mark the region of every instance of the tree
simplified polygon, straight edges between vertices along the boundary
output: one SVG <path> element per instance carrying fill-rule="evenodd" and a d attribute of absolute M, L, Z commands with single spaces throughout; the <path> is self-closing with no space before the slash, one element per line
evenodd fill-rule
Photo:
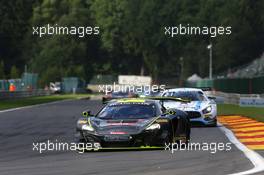
<path fill-rule="evenodd" d="M 100 63 L 100 56 L 99 51 L 100 47 L 98 43 L 100 39 L 96 36 L 87 36 L 80 38 L 74 35 L 54 35 L 50 36 L 45 36 L 41 38 L 37 37 L 32 37 L 33 57 L 31 60 L 31 71 L 39 73 L 43 83 L 47 83 L 56 77 L 57 81 L 64 76 L 78 76 L 83 79 L 88 80 L 92 77 L 96 64 Z M 90 26 L 94 28 L 93 21 L 90 17 L 90 11 L 89 9 L 90 5 L 88 1 L 80 0 L 74 0 L 70 1 L 66 0 L 61 1 L 57 0 L 52 1 L 48 0 L 44 0 L 42 3 L 34 8 L 32 20 L 33 26 L 43 26 L 49 24 L 55 26 L 56 23 L 59 26 L 68 26 L 83 27 Z"/>
<path fill-rule="evenodd" d="M 19 71 L 15 65 L 14 64 L 11 68 L 10 77 L 12 79 L 20 78 L 19 77 Z"/>
<path fill-rule="evenodd" d="M 1 60 L 0 65 L 0 79 L 5 79 L 5 73 L 4 68 L 4 64 L 3 60 Z"/>
<path fill-rule="evenodd" d="M 193 0 L 150 0 L 146 1 L 138 0 L 70 0 L 23 0 L 19 1 L 0 1 L 0 58 L 4 58 L 5 70 L 11 70 L 12 65 L 21 70 L 25 64 L 29 65 L 29 70 L 38 73 L 43 83 L 66 76 L 78 76 L 88 81 L 95 74 L 109 74 L 113 75 L 124 74 L 139 74 L 143 69 L 145 75 L 151 75 L 154 80 L 170 77 L 178 78 L 181 64 L 180 58 L 184 56 L 184 66 L 183 73 L 186 78 L 195 72 L 205 78 L 208 74 L 208 51 L 206 47 L 211 40 L 213 44 L 213 60 L 214 74 L 218 74 L 232 67 L 247 63 L 260 56 L 264 49 L 264 20 L 263 15 L 264 1 L 260 0 L 253 1 L 249 0 L 197 0 L 194 4 Z M 51 35 L 40 38 L 32 35 L 32 26 L 44 26 L 48 24 L 64 26 L 100 26 L 100 35 L 81 38 L 67 35 Z M 203 27 L 220 26 L 232 26 L 232 35 L 212 38 L 208 35 L 178 35 L 172 38 L 165 35 L 164 26 L 178 26 L 178 24 Z"/>
<path fill-rule="evenodd" d="M 154 79 L 160 76 L 178 76 L 180 62 L 179 58 L 183 56 L 185 61 L 184 68 L 184 74 L 188 76 L 194 73 L 197 73 L 204 77 L 208 75 L 208 52 L 205 47 L 212 41 L 214 45 L 214 73 L 219 73 L 231 66 L 235 66 L 246 63 L 257 57 L 263 52 L 264 48 L 263 17 L 261 17 L 261 11 L 264 5 L 263 1 L 235 0 L 229 1 L 225 0 L 221 1 L 205 0 L 200 0 L 194 3 L 192 0 L 166 0 L 164 3 L 157 0 L 144 1 L 136 0 L 129 0 L 125 1 L 119 0 L 108 1 L 104 0 L 94 0 L 91 7 L 97 24 L 99 24 L 104 29 L 102 33 L 102 44 L 110 53 L 119 52 L 119 54 L 125 53 L 131 56 L 139 57 L 141 61 L 137 61 L 139 66 L 144 65 L 147 69 L 147 73 L 151 75 Z M 232 34 L 227 36 L 219 36 L 211 39 L 210 35 L 179 35 L 172 38 L 166 37 L 163 30 L 165 26 L 177 26 L 180 24 L 192 26 L 207 27 L 232 26 Z M 123 63 L 125 67 L 129 67 L 129 64 Z M 128 57 L 126 57 L 127 63 L 129 62 Z"/>
<path fill-rule="evenodd" d="M 30 50 L 29 45 L 30 47 L 31 43 L 26 41 L 28 36 L 27 33 L 30 32 L 31 34 L 31 28 L 30 19 L 32 16 L 32 9 L 34 5 L 38 3 L 39 0 L 28 0 L 10 1 L 6 1 L 0 0 L 0 14 L 1 18 L 0 23 L 0 57 L 4 59 L 5 65 L 7 70 L 10 70 L 12 65 L 16 65 L 16 67 L 22 69 L 24 65 L 29 59 L 29 55 L 26 54 L 27 50 Z"/>

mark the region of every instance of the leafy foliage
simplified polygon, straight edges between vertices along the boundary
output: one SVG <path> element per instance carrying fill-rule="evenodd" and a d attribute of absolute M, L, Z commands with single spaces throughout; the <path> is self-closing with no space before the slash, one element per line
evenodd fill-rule
<path fill-rule="evenodd" d="M 17 68 L 15 67 L 17 66 L 13 66 L 11 67 L 10 78 L 14 79 L 19 78 L 19 72 Z"/>
<path fill-rule="evenodd" d="M 0 79 L 4 79 L 5 77 L 4 66 L 4 62 L 2 61 L 4 60 L 0 61 Z"/>
<path fill-rule="evenodd" d="M 233 67 L 247 63 L 261 55 L 264 49 L 264 18 L 263 14 L 264 0 L 253 1 L 249 0 L 197 0 L 194 4 L 193 0 L 144 0 L 44 0 L 32 1 L 20 0 L 22 1 L 0 1 L 0 12 L 1 16 L 0 29 L 0 56 L 6 64 L 5 68 L 2 72 L 11 73 L 11 65 L 15 65 L 20 72 L 26 63 L 32 71 L 40 74 L 42 84 L 59 80 L 64 76 L 77 76 L 87 80 L 96 74 L 109 74 L 113 75 L 124 74 L 138 74 L 144 70 L 144 74 L 150 75 L 156 80 L 171 77 L 179 78 L 181 76 L 186 77 L 196 73 L 204 77 L 208 75 L 208 66 L 209 54 L 206 48 L 210 41 L 213 43 L 213 59 L 214 75 Z M 32 35 L 32 26 L 44 26 L 48 24 L 67 26 L 100 26 L 100 36 L 88 36 L 81 38 L 74 35 L 60 35 L 39 37 Z M 180 24 L 194 26 L 232 26 L 232 35 L 213 37 L 204 35 L 179 35 L 173 38 L 164 35 L 164 26 L 177 26 Z"/>

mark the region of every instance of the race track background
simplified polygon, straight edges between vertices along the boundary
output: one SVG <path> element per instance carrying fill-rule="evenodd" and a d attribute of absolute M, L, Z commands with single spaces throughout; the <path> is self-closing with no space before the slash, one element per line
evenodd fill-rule
<path fill-rule="evenodd" d="M 90 152 L 82 154 L 70 151 L 66 152 L 45 152 L 41 154 L 36 151 L 32 151 L 32 142 L 44 142 L 47 140 L 57 140 L 61 142 L 74 142 L 75 126 L 76 122 L 82 111 L 88 108 L 95 112 L 101 108 L 101 102 L 96 100 L 73 100 L 37 106 L 8 112 L 0 113 L 0 169 L 1 175 L 9 174 L 7 175 L 17 174 L 21 175 L 40 174 L 73 174 L 77 175 L 90 174 L 172 174 L 198 174 L 203 175 L 208 174 L 227 174 L 245 171 L 254 167 L 250 161 L 233 144 L 231 151 L 224 151 L 213 154 L 208 151 L 178 151 L 172 155 L 171 152 L 163 150 L 147 151 L 126 151 Z M 204 128 L 192 128 L 191 142 L 205 142 L 209 143 L 216 142 L 221 142 L 225 143 L 230 142 L 218 127 L 208 127 Z"/>

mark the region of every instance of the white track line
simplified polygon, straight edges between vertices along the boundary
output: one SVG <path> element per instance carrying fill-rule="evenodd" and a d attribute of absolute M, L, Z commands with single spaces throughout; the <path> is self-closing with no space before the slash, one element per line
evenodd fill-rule
<path fill-rule="evenodd" d="M 10 112 L 23 109 L 36 107 L 41 106 L 43 106 L 53 104 L 59 103 L 67 101 L 71 101 L 83 99 L 81 98 L 79 99 L 69 99 L 61 100 L 50 102 L 44 103 L 33 105 L 26 106 L 14 108 L 4 110 L 0 110 L 0 113 Z M 97 96 L 92 96 L 91 95 L 90 100 L 95 100 L 93 99 Z"/>
<path fill-rule="evenodd" d="M 228 138 L 237 148 L 243 152 L 245 156 L 249 159 L 254 166 L 255 167 L 251 169 L 243 172 L 241 172 L 230 174 L 233 175 L 247 175 L 256 173 L 264 171 L 264 158 L 256 152 L 248 148 L 243 144 L 234 136 L 233 132 L 222 125 L 223 124 L 218 123 L 220 127 L 219 127 L 221 131 L 223 131 Z"/>
<path fill-rule="evenodd" d="M 71 101 L 75 99 L 67 99 L 65 100 L 61 100 L 50 102 L 44 103 L 33 105 L 26 106 L 14 108 L 4 110 L 0 110 L 0 113 L 10 112 L 23 109 L 31 108 L 35 107 L 48 105 L 52 104 L 61 103 L 59 102 Z"/>

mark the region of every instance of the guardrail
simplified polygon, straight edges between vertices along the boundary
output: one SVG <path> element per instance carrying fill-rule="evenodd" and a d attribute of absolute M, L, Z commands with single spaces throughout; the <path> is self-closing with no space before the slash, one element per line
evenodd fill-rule
<path fill-rule="evenodd" d="M 218 103 L 234 104 L 239 104 L 240 96 L 240 94 L 232 93 L 226 93 L 218 91 L 206 91 L 206 94 L 210 96 L 216 97 L 215 101 Z"/>
<path fill-rule="evenodd" d="M 242 94 L 230 93 L 226 93 L 218 91 L 208 91 L 205 93 L 209 96 L 211 96 L 216 97 L 215 101 L 217 102 L 215 103 L 233 104 L 239 105 L 242 106 L 250 106 L 263 107 L 264 105 L 264 94 Z"/>
<path fill-rule="evenodd" d="M 51 92 L 49 90 L 39 89 L 35 89 L 37 90 L 25 91 L 16 91 L 12 92 L 6 91 L 0 91 L 0 99 L 15 99 L 28 97 L 39 96 L 44 96 L 51 95 Z"/>

